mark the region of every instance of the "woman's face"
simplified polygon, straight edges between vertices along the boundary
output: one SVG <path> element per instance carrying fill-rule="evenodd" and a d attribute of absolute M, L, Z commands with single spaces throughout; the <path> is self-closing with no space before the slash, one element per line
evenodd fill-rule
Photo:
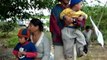
<path fill-rule="evenodd" d="M 29 31 L 33 33 L 37 31 L 38 29 L 39 31 L 39 27 L 38 26 L 34 26 L 31 22 L 28 27 Z"/>

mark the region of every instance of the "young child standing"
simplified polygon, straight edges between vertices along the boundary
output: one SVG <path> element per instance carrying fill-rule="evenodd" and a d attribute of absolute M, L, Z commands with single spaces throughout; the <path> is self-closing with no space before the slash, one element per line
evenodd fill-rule
<path fill-rule="evenodd" d="M 64 49 L 65 57 L 67 60 L 71 60 L 73 56 L 73 48 L 74 42 L 76 42 L 77 48 L 77 54 L 78 56 L 82 56 L 84 54 L 83 49 L 84 45 L 86 45 L 86 43 L 84 35 L 82 33 L 77 27 L 83 27 L 85 25 L 85 21 L 87 17 L 87 13 L 86 15 L 83 11 L 79 10 L 82 8 L 82 0 L 71 0 L 70 3 L 70 4 L 69 8 L 67 8 L 61 12 L 60 17 L 61 19 L 65 21 L 66 20 L 72 20 L 69 22 L 65 22 L 66 26 L 62 29 L 62 37 L 64 45 Z"/>
<path fill-rule="evenodd" d="M 16 57 L 18 60 L 34 60 L 37 55 L 36 49 L 34 44 L 28 40 L 30 40 L 29 36 L 30 38 L 30 32 L 26 29 L 20 29 L 18 33 L 19 42 L 15 47 L 13 51 L 13 53 Z"/>

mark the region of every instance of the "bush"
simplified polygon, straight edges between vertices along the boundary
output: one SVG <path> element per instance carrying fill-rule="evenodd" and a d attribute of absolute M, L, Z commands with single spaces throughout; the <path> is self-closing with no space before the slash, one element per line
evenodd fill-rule
<path fill-rule="evenodd" d="M 15 47 L 18 42 L 18 38 L 19 37 L 15 36 L 11 38 L 7 41 L 7 46 L 9 47 L 13 47 L 11 48 Z"/>
<path fill-rule="evenodd" d="M 17 24 L 15 22 L 9 21 L 7 22 L 3 22 L 0 26 L 1 28 L 0 29 L 4 34 L 3 35 L 4 37 L 8 36 L 9 32 L 13 31 Z"/>

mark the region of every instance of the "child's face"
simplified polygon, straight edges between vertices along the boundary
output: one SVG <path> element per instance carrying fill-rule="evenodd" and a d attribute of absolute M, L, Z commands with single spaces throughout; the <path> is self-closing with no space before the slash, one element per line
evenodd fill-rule
<path fill-rule="evenodd" d="M 79 3 L 75 5 L 78 11 L 79 10 L 81 9 L 83 5 L 81 1 L 80 3 Z"/>
<path fill-rule="evenodd" d="M 25 37 L 18 37 L 19 39 L 19 43 L 23 44 L 24 43 L 26 42 Z"/>

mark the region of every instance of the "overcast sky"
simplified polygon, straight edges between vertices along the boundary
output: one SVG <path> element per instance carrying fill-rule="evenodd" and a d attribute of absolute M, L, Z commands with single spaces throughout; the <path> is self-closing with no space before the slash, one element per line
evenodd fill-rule
<path fill-rule="evenodd" d="M 96 4 L 99 4 L 97 1 L 93 0 L 85 0 L 88 2 L 89 6 L 92 6 Z M 104 6 L 107 1 L 107 0 L 98 0 L 101 2 L 100 5 L 103 6 Z"/>

